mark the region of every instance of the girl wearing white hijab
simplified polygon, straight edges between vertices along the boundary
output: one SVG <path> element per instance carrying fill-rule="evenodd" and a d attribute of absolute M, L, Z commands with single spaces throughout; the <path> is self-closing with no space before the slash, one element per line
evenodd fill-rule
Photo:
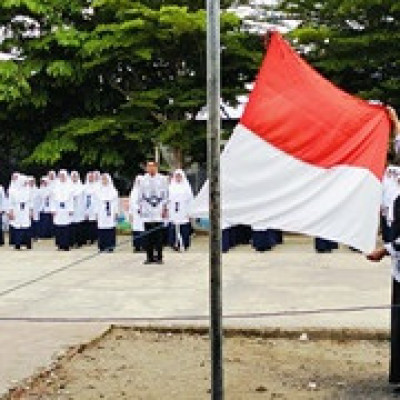
<path fill-rule="evenodd" d="M 73 199 L 70 181 L 66 170 L 60 170 L 57 184 L 56 182 L 51 200 L 52 205 L 51 206 L 55 231 L 56 244 L 59 250 L 69 251 L 71 246 L 71 226 L 74 209 Z"/>
<path fill-rule="evenodd" d="M 40 212 L 39 233 L 39 237 L 43 239 L 48 239 L 53 237 L 53 230 L 54 232 L 51 210 L 51 190 L 49 185 L 49 181 L 47 177 L 42 177 L 40 183 L 40 189 L 39 187 L 40 192 L 41 202 Z"/>
<path fill-rule="evenodd" d="M 84 211 L 84 188 L 79 175 L 78 171 L 71 171 L 71 189 L 73 200 L 73 205 L 74 209 L 72 218 L 71 229 L 71 247 L 81 247 L 84 243 L 83 231 Z"/>
<path fill-rule="evenodd" d="M 98 247 L 101 252 L 110 252 L 114 251 L 116 244 L 116 227 L 119 209 L 119 202 L 118 193 L 114 186 L 110 174 L 101 174 L 101 184 L 95 195 L 95 199 L 96 205 L 95 204 L 98 232 Z"/>
<path fill-rule="evenodd" d="M 22 176 L 19 172 L 14 172 L 11 177 L 11 179 L 9 187 L 7 192 L 8 196 L 8 200 L 13 193 L 21 187 L 22 183 Z M 10 217 L 9 219 L 9 245 L 12 246 L 15 244 L 14 237 L 14 221 L 10 220 Z M 7 210 L 8 212 L 8 208 L 7 206 Z"/>
<path fill-rule="evenodd" d="M 140 214 L 139 199 L 138 195 L 140 186 L 143 176 L 138 175 L 136 178 L 130 194 L 129 203 L 129 211 L 130 219 L 132 230 L 132 242 L 134 249 L 134 251 L 138 252 L 144 249 L 144 243 L 142 237 L 144 233 L 144 222 Z"/>
<path fill-rule="evenodd" d="M 32 232 L 31 232 L 33 240 L 38 240 L 39 236 L 39 225 L 40 217 L 41 201 L 42 203 L 40 191 L 36 185 L 36 181 L 33 176 L 29 176 L 28 181 L 31 199 L 33 209 L 32 226 Z"/>
<path fill-rule="evenodd" d="M 176 250 L 187 250 L 190 245 L 190 236 L 192 230 L 189 217 L 189 212 L 193 198 L 193 193 L 190 185 L 183 170 L 177 169 L 172 176 L 169 191 L 169 217 L 170 221 L 169 230 L 169 244 Z"/>
<path fill-rule="evenodd" d="M 93 172 L 89 172 L 86 176 L 86 179 L 84 187 L 84 219 L 85 217 L 84 226 L 84 240 L 85 244 L 94 244 L 97 240 L 97 223 L 96 219 L 95 198 L 96 193 L 99 187 L 95 180 L 95 176 Z"/>
<path fill-rule="evenodd" d="M 33 206 L 29 186 L 29 180 L 25 177 L 19 176 L 17 186 L 11 190 L 9 198 L 9 219 L 13 227 L 13 243 L 16 249 L 20 250 L 22 246 L 26 246 L 29 251 L 32 247 L 31 239 L 31 226 L 33 214 Z"/>

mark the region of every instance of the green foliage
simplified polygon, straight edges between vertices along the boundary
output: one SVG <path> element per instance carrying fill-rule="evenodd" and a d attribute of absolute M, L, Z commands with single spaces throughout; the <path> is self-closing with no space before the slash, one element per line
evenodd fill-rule
<path fill-rule="evenodd" d="M 22 137 L 28 152 L 25 162 L 29 164 L 54 165 L 78 163 L 84 167 L 98 166 L 128 173 L 136 172 L 138 162 L 151 152 L 157 143 L 167 144 L 182 151 L 193 160 L 203 161 L 205 156 L 205 126 L 194 119 L 206 103 L 206 14 L 203 1 L 173 0 L 136 1 L 128 0 L 6 0 L 0 3 L 0 24 L 7 28 L 8 35 L 0 47 L 2 51 L 18 50 L 19 56 L 17 60 L 0 63 L 0 121 L 4 135 Z M 231 104 L 235 104 L 237 95 L 244 92 L 244 84 L 253 80 L 261 58 L 261 40 L 243 31 L 241 21 L 233 14 L 223 12 L 221 16 L 223 98 Z M 222 4 L 227 7 L 232 1 L 227 1 Z"/>
<path fill-rule="evenodd" d="M 400 36 L 400 4 L 398 0 L 328 0 L 324 1 L 306 0 L 282 0 L 280 4 L 280 9 L 294 20 L 302 21 L 297 29 L 290 33 L 291 39 L 296 39 L 295 43 L 299 49 L 303 51 L 308 60 L 327 77 L 348 91 L 367 99 L 375 99 L 400 108 L 400 48 L 399 44 Z"/>

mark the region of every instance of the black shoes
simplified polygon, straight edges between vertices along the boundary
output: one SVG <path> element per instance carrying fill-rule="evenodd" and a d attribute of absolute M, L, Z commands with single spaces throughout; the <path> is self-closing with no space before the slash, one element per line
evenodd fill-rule
<path fill-rule="evenodd" d="M 158 264 L 160 265 L 164 264 L 163 260 L 161 259 L 157 259 L 159 260 L 145 260 L 143 264 L 146 265 L 154 264 Z"/>

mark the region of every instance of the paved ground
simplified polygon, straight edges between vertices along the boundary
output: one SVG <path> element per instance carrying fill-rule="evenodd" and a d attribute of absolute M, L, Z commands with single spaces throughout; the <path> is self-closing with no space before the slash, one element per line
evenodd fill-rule
<path fill-rule="evenodd" d="M 120 319 L 124 323 L 185 324 L 207 324 L 208 304 L 208 261 L 206 238 L 197 238 L 193 249 L 184 254 L 168 252 L 164 266 L 143 266 L 143 254 L 132 254 L 129 245 L 122 245 L 116 253 L 90 258 L 96 249 L 87 248 L 66 253 L 56 252 L 50 242 L 38 243 L 32 252 L 25 251 L 17 252 L 5 247 L 0 250 L 0 350 L 0 394 L 15 381 L 27 376 L 40 366 L 48 364 L 53 354 L 69 345 L 88 340 L 104 331 L 110 322 Z M 314 254 L 310 240 L 291 236 L 284 245 L 270 253 L 258 254 L 245 247 L 241 247 L 224 256 L 224 304 L 225 324 L 230 326 L 273 327 L 293 328 L 306 327 L 388 329 L 389 310 L 309 314 L 294 316 L 258 315 L 300 310 L 333 309 L 364 306 L 382 306 L 390 303 L 390 259 L 378 265 L 369 263 L 363 256 L 344 249 L 332 254 Z M 84 263 L 61 269 L 83 258 L 88 258 Z"/>

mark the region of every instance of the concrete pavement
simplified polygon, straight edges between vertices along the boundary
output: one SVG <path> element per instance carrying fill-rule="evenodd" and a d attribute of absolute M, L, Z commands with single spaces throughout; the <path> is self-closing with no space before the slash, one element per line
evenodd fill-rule
<path fill-rule="evenodd" d="M 14 381 L 30 375 L 39 367 L 48 364 L 53 354 L 66 346 L 85 341 L 103 332 L 111 321 L 121 320 L 133 324 L 207 324 L 208 304 L 208 259 L 206 238 L 198 237 L 191 251 L 181 254 L 167 251 L 164 265 L 143 266 L 144 255 L 132 253 L 129 245 L 122 245 L 115 254 L 103 254 L 41 279 L 42 276 L 74 263 L 94 253 L 96 248 L 86 248 L 65 253 L 55 251 L 51 242 L 38 243 L 32 252 L 25 251 L 17 252 L 6 247 L 0 248 L 0 346 L 2 354 L 0 364 L 0 393 L 6 390 Z M 390 259 L 378 264 L 371 264 L 362 256 L 346 249 L 330 254 L 315 254 L 310 239 L 292 236 L 286 239 L 286 244 L 269 253 L 259 254 L 246 247 L 239 247 L 224 256 L 224 310 L 226 326 L 299 328 L 304 327 L 337 328 L 387 329 L 389 325 L 389 310 L 311 314 L 292 316 L 254 315 L 299 310 L 336 309 L 363 306 L 378 306 L 390 303 Z M 90 324 L 85 319 L 94 319 Z"/>

